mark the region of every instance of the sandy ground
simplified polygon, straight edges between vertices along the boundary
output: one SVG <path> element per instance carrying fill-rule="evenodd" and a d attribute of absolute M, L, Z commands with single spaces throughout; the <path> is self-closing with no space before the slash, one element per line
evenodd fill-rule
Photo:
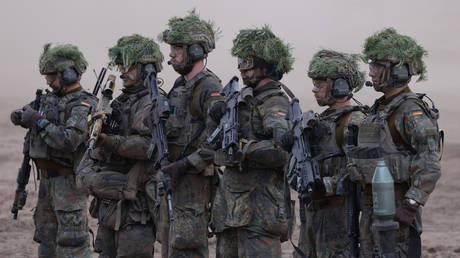
<path fill-rule="evenodd" d="M 3 173 L 0 179 L 0 257 L 35 257 L 38 245 L 32 240 L 34 229 L 32 218 L 33 210 L 37 197 L 37 190 L 32 177 L 27 187 L 29 191 L 28 201 L 24 210 L 20 211 L 19 220 L 13 220 L 10 210 L 14 195 L 16 175 L 21 160 L 22 142 L 25 130 L 13 127 L 9 121 L 9 113 L 15 106 L 11 100 L 6 100 L 0 104 L 0 131 L 2 136 L 0 142 L 0 162 Z M 423 257 L 460 257 L 460 203 L 458 199 L 460 195 L 460 188 L 457 184 L 460 180 L 460 144 L 452 144 L 446 143 L 442 164 L 443 174 L 423 211 L 424 231 L 422 235 Z M 288 241 L 282 244 L 283 257 L 290 257 L 293 249 Z M 215 239 L 210 239 L 211 252 L 211 257 L 215 257 Z M 91 220 L 91 228 L 96 231 L 96 220 Z M 157 243 L 155 257 L 159 257 L 159 246 Z M 293 236 L 296 243 L 298 234 L 297 229 Z"/>

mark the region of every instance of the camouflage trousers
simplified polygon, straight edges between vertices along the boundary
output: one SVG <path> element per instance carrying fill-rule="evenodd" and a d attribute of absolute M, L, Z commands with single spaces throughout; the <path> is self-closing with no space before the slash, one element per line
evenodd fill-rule
<path fill-rule="evenodd" d="M 48 179 L 42 176 L 40 182 L 37 206 L 33 217 L 35 226 L 34 241 L 39 242 L 38 257 L 91 257 L 88 230 L 87 207 L 87 196 L 76 189 L 74 175 L 66 175 L 50 178 Z"/>
<path fill-rule="evenodd" d="M 307 257 L 314 258 L 345 257 L 351 257 L 350 248 L 350 241 L 347 234 L 346 206 L 343 200 L 341 204 L 323 208 L 315 211 L 311 206 L 306 209 L 306 223 L 302 223 L 300 227 L 300 233 L 298 245 Z M 294 251 L 293 256 L 297 258 L 299 255 Z"/>
<path fill-rule="evenodd" d="M 421 241 L 420 237 L 421 227 L 421 212 L 419 212 L 414 222 L 410 227 L 404 226 L 400 226 L 399 230 L 395 233 L 397 253 L 399 253 L 399 257 L 403 258 L 408 257 L 421 257 Z M 361 244 L 360 257 L 367 258 L 373 258 L 374 242 L 374 235 L 372 227 L 373 219 L 373 209 L 371 205 L 362 205 L 362 211 L 360 223 L 360 242 Z M 398 206 L 401 201 L 397 201 Z"/>
<path fill-rule="evenodd" d="M 165 196 L 161 201 L 158 230 L 159 240 L 162 245 L 162 258 L 195 258 L 205 258 L 209 257 L 208 244 L 208 224 L 210 215 L 209 208 L 211 189 L 211 177 L 191 174 L 185 174 L 181 179 L 172 194 L 173 212 L 174 220 L 169 222 L 169 216 L 167 204 Z"/>
<path fill-rule="evenodd" d="M 149 223 L 144 225 L 140 224 L 132 224 L 125 226 L 118 231 L 107 228 L 103 226 L 99 226 L 98 228 L 95 247 L 100 253 L 99 258 L 131 257 L 133 258 L 137 257 L 142 258 L 153 257 L 154 249 L 153 245 L 155 240 L 154 229 L 153 224 Z"/>
<path fill-rule="evenodd" d="M 281 243 L 279 237 L 271 237 L 241 228 L 230 228 L 232 229 L 227 229 L 217 235 L 216 258 L 232 258 L 245 257 L 258 258 L 256 257 L 270 258 L 281 257 Z"/>

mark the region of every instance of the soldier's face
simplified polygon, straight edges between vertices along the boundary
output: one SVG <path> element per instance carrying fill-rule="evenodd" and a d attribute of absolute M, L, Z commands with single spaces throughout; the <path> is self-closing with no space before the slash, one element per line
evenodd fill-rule
<path fill-rule="evenodd" d="M 256 87 L 259 82 L 265 77 L 264 74 L 264 70 L 260 68 L 257 68 L 253 69 L 239 69 L 241 76 L 243 80 L 244 85 L 251 87 Z"/>
<path fill-rule="evenodd" d="M 319 106 L 324 106 L 333 104 L 333 102 L 330 97 L 329 90 L 329 85 L 331 82 L 327 80 L 319 79 L 313 79 L 313 87 L 312 91 L 317 102 Z"/>
<path fill-rule="evenodd" d="M 369 64 L 369 75 L 371 78 L 373 85 L 378 85 L 384 83 L 383 78 L 384 77 L 383 74 L 385 71 L 385 64 L 377 62 L 373 62 Z"/>
<path fill-rule="evenodd" d="M 170 63 L 173 65 L 180 65 L 184 63 L 185 59 L 185 55 L 186 47 L 183 45 L 171 45 L 170 47 L 170 51 L 169 55 L 171 59 L 170 58 Z"/>
<path fill-rule="evenodd" d="M 54 74 L 49 74 L 45 75 L 45 78 L 47 85 L 53 89 L 53 91 L 58 91 L 61 87 L 59 77 L 57 73 L 52 73 Z"/>
<path fill-rule="evenodd" d="M 122 79 L 124 88 L 125 87 L 130 87 L 135 85 L 138 84 L 140 79 L 139 80 L 140 66 L 138 65 L 132 65 L 127 71 L 126 68 L 122 65 L 121 65 L 118 67 L 121 73 L 120 79 L 121 78 Z"/>

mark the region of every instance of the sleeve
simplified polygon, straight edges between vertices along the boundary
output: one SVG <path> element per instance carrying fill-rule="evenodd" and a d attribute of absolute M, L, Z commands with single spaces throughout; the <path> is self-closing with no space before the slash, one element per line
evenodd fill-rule
<path fill-rule="evenodd" d="M 259 108 L 259 112 L 263 120 L 263 128 L 265 136 L 271 138 L 270 140 L 264 140 L 252 143 L 247 149 L 246 156 L 247 159 L 263 164 L 268 168 L 279 168 L 284 166 L 288 158 L 288 153 L 286 152 L 279 146 L 281 137 L 288 129 L 288 124 L 286 118 L 289 106 L 289 102 L 286 96 L 274 96 L 265 101 Z"/>
<path fill-rule="evenodd" d="M 75 103 L 69 103 L 68 105 L 70 108 L 69 117 L 63 125 L 56 125 L 45 119 L 40 120 L 39 127 L 41 128 L 40 135 L 47 145 L 55 149 L 65 151 L 76 151 L 78 147 L 86 140 L 87 132 L 87 121 L 92 105 L 95 105 L 94 101 L 78 99 Z"/>
<path fill-rule="evenodd" d="M 224 97 L 219 94 L 222 89 L 222 86 L 216 78 L 212 77 L 208 77 L 203 83 L 197 91 L 192 102 L 192 109 L 197 111 L 199 117 L 204 120 L 204 124 L 205 128 L 202 133 L 206 137 L 198 137 L 202 139 L 197 150 L 186 157 L 192 166 L 199 172 L 203 171 L 213 162 L 214 154 L 214 150 L 209 145 L 206 140 L 218 126 L 210 117 L 208 114 L 210 109 L 215 102 L 220 101 L 224 101 Z"/>
<path fill-rule="evenodd" d="M 111 150 L 117 154 L 121 156 L 129 159 L 140 160 L 148 160 L 147 152 L 151 142 L 151 129 L 144 125 L 143 121 L 143 117 L 144 109 L 150 104 L 148 95 L 145 96 L 137 102 L 137 105 L 133 105 L 132 108 L 135 108 L 135 113 L 133 121 L 132 130 L 132 134 L 127 136 L 117 135 L 113 135 L 107 136 L 106 141 L 104 144 L 104 147 Z"/>
<path fill-rule="evenodd" d="M 402 110 L 395 116 L 395 124 L 396 128 L 400 134 L 412 148 L 416 152 L 411 161 L 410 182 L 410 186 L 405 195 L 406 198 L 415 200 L 423 206 L 426 202 L 429 195 L 434 190 L 435 185 L 441 174 L 440 159 L 440 155 L 437 142 L 438 127 L 436 122 L 428 117 L 421 107 L 417 104 L 412 102 L 402 106 Z"/>

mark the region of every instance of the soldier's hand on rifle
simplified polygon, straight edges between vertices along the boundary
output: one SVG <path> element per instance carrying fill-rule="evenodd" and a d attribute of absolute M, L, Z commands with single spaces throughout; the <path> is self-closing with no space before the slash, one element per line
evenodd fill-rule
<path fill-rule="evenodd" d="M 292 131 L 286 131 L 281 137 L 280 141 L 280 145 L 285 151 L 290 152 L 291 152 L 292 148 L 294 144 L 294 141 L 295 139 L 293 134 Z"/>
<path fill-rule="evenodd" d="M 219 102 L 215 102 L 211 107 L 209 111 L 209 115 L 214 122 L 219 123 L 221 119 L 225 114 L 226 110 L 226 106 L 225 102 L 221 101 L 217 101 Z"/>
<path fill-rule="evenodd" d="M 21 120 L 21 124 L 27 128 L 33 128 L 37 126 L 37 121 L 38 121 L 44 117 L 38 112 L 28 105 L 27 105 L 24 110 L 22 114 Z"/>
<path fill-rule="evenodd" d="M 173 188 L 176 186 L 178 181 L 181 176 L 185 174 L 187 170 L 191 167 L 191 165 L 187 158 L 182 159 L 174 162 L 162 168 L 161 169 L 162 172 L 169 175 L 171 178 L 171 180 Z"/>
<path fill-rule="evenodd" d="M 12 112 L 10 116 L 11 122 L 15 125 L 19 125 L 24 126 L 21 123 L 21 122 L 23 111 L 22 109 L 17 109 L 13 111 Z"/>
<path fill-rule="evenodd" d="M 410 226 L 412 223 L 417 213 L 419 208 L 418 204 L 410 204 L 408 200 L 404 200 L 401 204 L 396 210 L 395 212 L 394 219 L 399 222 L 403 226 Z"/>

